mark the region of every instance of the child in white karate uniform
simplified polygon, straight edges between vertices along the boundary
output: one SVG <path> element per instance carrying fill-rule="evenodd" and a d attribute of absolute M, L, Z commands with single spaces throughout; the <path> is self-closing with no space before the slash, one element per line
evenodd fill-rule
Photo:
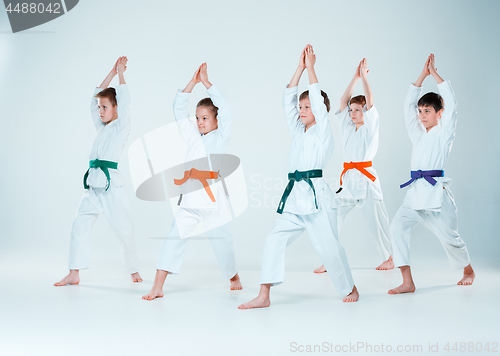
<path fill-rule="evenodd" d="M 342 135 L 344 151 L 344 169 L 340 177 L 341 186 L 334 202 L 337 208 L 337 223 L 339 234 L 343 222 L 347 214 L 356 206 L 361 208 L 367 223 L 368 229 L 374 240 L 379 253 L 384 262 L 375 269 L 380 270 L 386 270 L 395 268 L 390 254 L 391 246 L 388 214 L 385 207 L 379 178 L 375 170 L 372 166 L 372 162 L 377 152 L 379 140 L 379 116 L 374 104 L 372 91 L 367 79 L 368 72 L 366 58 L 358 64 L 355 74 L 340 101 L 340 108 L 335 114 L 338 120 Z M 361 77 L 365 95 L 361 95 L 351 98 L 355 87 Z M 322 266 L 313 272 L 322 273 L 327 270 Z"/>
<path fill-rule="evenodd" d="M 411 162 L 411 180 L 401 185 L 401 188 L 409 187 L 403 204 L 396 214 L 391 224 L 392 241 L 394 264 L 401 269 L 403 283 L 399 287 L 389 290 L 389 294 L 415 292 L 415 287 L 410 270 L 410 232 L 419 222 L 430 230 L 440 239 L 445 250 L 452 268 L 464 269 L 463 278 L 456 284 L 461 285 L 471 285 L 476 276 L 471 266 L 467 247 L 458 233 L 457 222 L 457 209 L 450 187 L 452 180 L 444 176 L 444 170 L 455 136 L 457 116 L 455 97 L 449 81 L 444 81 L 436 72 L 434 55 L 430 54 L 426 62 L 424 68 L 416 82 L 410 86 L 405 102 L 405 122 L 413 147 Z M 440 95 L 432 92 L 420 97 L 424 80 L 429 74 L 435 78 Z"/>
<path fill-rule="evenodd" d="M 60 281 L 53 285 L 79 284 L 79 270 L 89 268 L 90 242 L 90 235 L 91 229 L 99 215 L 104 213 L 113 230 L 119 239 L 123 263 L 127 272 L 130 273 L 133 282 L 143 282 L 138 272 L 138 259 L 134 236 L 130 207 L 127 199 L 122 177 L 118 169 L 118 162 L 131 130 L 130 120 L 129 95 L 124 76 L 127 62 L 127 57 L 120 57 L 111 71 L 99 87 L 95 90 L 91 104 L 91 113 L 97 133 L 90 155 L 89 169 L 84 176 L 84 186 L 86 190 L 81 200 L 73 223 L 70 242 L 69 263 L 70 273 Z M 116 89 L 107 87 L 118 73 L 120 86 Z"/>
<path fill-rule="evenodd" d="M 289 157 L 289 182 L 278 207 L 279 216 L 273 229 L 266 237 L 261 272 L 261 286 L 259 294 L 256 298 L 237 307 L 241 309 L 261 308 L 270 306 L 270 287 L 284 283 L 285 269 L 285 249 L 307 229 L 313 245 L 321 260 L 330 272 L 329 276 L 340 295 L 345 296 L 343 302 L 356 302 L 359 296 L 352 277 L 345 253 L 337 238 L 336 210 L 332 208 L 333 194 L 321 174 L 333 152 L 333 137 L 327 115 L 329 110 L 329 100 L 326 94 L 320 90 L 314 67 L 316 59 L 312 47 L 308 44 L 302 52 L 297 69 L 284 94 L 283 103 L 288 127 L 292 136 L 292 145 Z M 309 90 L 301 94 L 299 101 L 299 110 L 297 110 L 297 87 L 302 73 L 307 68 L 309 78 Z"/>
<path fill-rule="evenodd" d="M 188 146 L 186 156 L 187 164 L 206 155 L 209 171 L 202 168 L 187 167 L 184 179 L 180 179 L 174 184 L 182 185 L 182 191 L 188 194 L 182 194 L 179 203 L 180 207 L 163 246 L 158 263 L 154 284 L 149 293 L 141 299 L 150 300 L 163 296 L 163 286 L 168 274 L 179 274 L 185 249 L 189 238 L 194 232 L 198 224 L 213 225 L 208 234 L 223 277 L 230 280 L 230 290 L 241 290 L 242 286 L 237 272 L 234 252 L 233 241 L 227 217 L 230 215 L 228 203 L 224 190 L 220 181 L 216 182 L 211 180 L 219 177 L 218 171 L 210 159 L 210 154 L 221 154 L 226 151 L 230 136 L 231 113 L 229 105 L 218 89 L 208 81 L 207 64 L 203 63 L 196 71 L 193 77 L 184 90 L 178 92 L 174 101 L 174 115 L 180 132 Z M 210 97 L 203 99 L 198 103 L 196 111 L 196 124 L 190 120 L 187 107 L 192 90 L 200 81 L 204 84 Z M 208 185 L 208 180 L 213 183 Z"/>

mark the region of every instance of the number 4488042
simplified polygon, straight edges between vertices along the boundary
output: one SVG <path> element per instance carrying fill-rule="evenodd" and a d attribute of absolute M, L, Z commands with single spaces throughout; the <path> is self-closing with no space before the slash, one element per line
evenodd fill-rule
<path fill-rule="evenodd" d="M 20 13 L 42 13 L 46 12 L 51 13 L 60 13 L 60 3 L 53 3 L 55 4 L 50 3 L 45 7 L 44 3 L 17 3 L 13 9 L 10 2 L 5 9 L 9 13 L 15 12 Z"/>
<path fill-rule="evenodd" d="M 491 347 L 489 342 L 483 345 L 483 342 L 475 342 L 477 343 L 471 342 L 463 342 L 451 344 L 449 342 L 445 344 L 444 350 L 448 352 L 498 352 L 498 343 L 496 342 L 491 343 Z"/>

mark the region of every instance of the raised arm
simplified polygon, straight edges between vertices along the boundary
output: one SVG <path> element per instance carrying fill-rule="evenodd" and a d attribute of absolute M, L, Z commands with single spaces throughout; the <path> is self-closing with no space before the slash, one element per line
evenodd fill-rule
<path fill-rule="evenodd" d="M 437 73 L 437 71 L 435 65 L 435 59 L 434 54 L 431 54 L 429 58 L 429 64 L 428 68 L 430 75 L 432 75 L 438 84 L 440 84 L 444 82 L 444 81 Z"/>
<path fill-rule="evenodd" d="M 116 66 L 116 72 L 118 73 L 119 79 L 119 85 L 126 84 L 124 76 L 124 73 L 127 68 L 128 57 L 124 56 L 118 59 Z"/>
<path fill-rule="evenodd" d="M 440 118 L 441 125 L 447 134 L 449 139 L 454 139 L 456 127 L 457 115 L 457 104 L 453 90 L 449 81 L 447 80 L 443 80 L 437 73 L 435 65 L 435 59 L 433 54 L 431 54 L 429 65 L 429 72 L 436 80 L 439 92 L 443 99 L 444 103 L 444 109 L 441 115 L 441 120 Z"/>
<path fill-rule="evenodd" d="M 427 76 L 431 75 L 430 74 L 429 69 L 430 60 L 431 58 L 431 54 L 426 61 L 423 69 L 420 75 L 413 85 L 416 87 L 422 87 L 422 85 Z"/>
<path fill-rule="evenodd" d="M 206 62 L 201 65 L 200 70 L 200 79 L 203 84 L 207 89 L 207 92 L 211 99 L 213 103 L 218 109 L 217 119 L 218 127 L 218 131 L 223 141 L 225 146 L 228 144 L 230 136 L 231 126 L 231 111 L 230 107 L 228 103 L 222 94 L 216 86 L 212 85 L 208 78 L 207 64 Z"/>
<path fill-rule="evenodd" d="M 348 105 L 349 101 L 351 98 L 354 91 L 354 89 L 357 83 L 360 78 L 360 69 L 362 61 L 361 61 L 358 66 L 352 79 L 345 91 L 340 100 L 340 105 L 339 112 L 343 112 L 344 110 Z"/>
<path fill-rule="evenodd" d="M 126 85 L 124 77 L 124 73 L 127 68 L 127 64 L 128 60 L 127 57 L 120 57 L 117 63 L 116 68 L 119 78 L 119 84 L 116 89 L 117 111 L 118 117 L 117 124 L 120 129 L 120 131 L 124 130 L 128 130 L 130 133 L 130 97 L 127 85 Z"/>
<path fill-rule="evenodd" d="M 307 45 L 302 51 L 299 59 L 299 63 L 297 68 L 289 84 L 288 83 L 288 88 L 290 88 L 297 87 L 301 77 L 306 67 L 305 62 L 305 52 L 307 48 Z"/>
<path fill-rule="evenodd" d="M 206 88 L 208 91 L 212 85 L 208 79 L 207 64 L 205 61 L 200 67 L 200 80 L 202 83 Z"/>
<path fill-rule="evenodd" d="M 367 62 L 365 58 L 361 61 L 360 66 L 360 74 L 362 82 L 365 97 L 366 101 L 366 110 L 370 110 L 373 106 L 374 102 L 373 98 L 373 94 L 370 86 L 367 80 L 367 75 L 369 71 L 367 68 Z"/>
<path fill-rule="evenodd" d="M 297 68 L 291 80 L 287 86 L 284 93 L 282 101 L 286 119 L 288 127 L 292 137 L 304 131 L 304 126 L 299 118 L 299 113 L 297 109 L 298 84 L 303 73 L 306 67 L 305 62 L 305 53 L 307 46 L 302 50 L 299 59 L 299 63 Z"/>
<path fill-rule="evenodd" d="M 99 129 L 103 124 L 100 118 L 99 113 L 99 109 L 97 105 L 97 100 L 95 96 L 104 89 L 108 88 L 109 85 L 113 79 L 117 74 L 117 66 L 119 62 L 122 57 L 119 57 L 113 66 L 110 72 L 105 78 L 99 87 L 97 87 L 94 91 L 93 97 L 92 97 L 90 106 L 92 119 L 96 128 Z"/>
<path fill-rule="evenodd" d="M 105 89 L 109 87 L 109 85 L 114 77 L 117 75 L 117 66 L 121 58 L 123 58 L 124 57 L 119 57 L 115 63 L 109 74 L 107 75 L 101 84 L 98 88 L 103 89 Z"/>
<path fill-rule="evenodd" d="M 187 85 L 183 91 L 179 90 L 175 96 L 173 104 L 174 116 L 177 123 L 177 126 L 181 135 L 185 140 L 189 144 L 200 138 L 200 134 L 195 123 L 189 120 L 189 114 L 187 106 L 189 102 L 190 94 L 195 86 L 200 82 L 200 72 L 201 64 L 196 70 L 192 78 Z"/>
<path fill-rule="evenodd" d="M 309 80 L 309 97 L 311 104 L 311 109 L 313 114 L 316 122 L 321 128 L 320 132 L 324 132 L 327 126 L 329 130 L 329 124 L 327 116 L 328 112 L 322 96 L 320 87 L 315 71 L 314 66 L 316 62 L 316 57 L 313 50 L 312 46 L 308 45 L 306 48 L 306 55 L 305 59 L 306 67 L 308 72 Z"/>
<path fill-rule="evenodd" d="M 200 72 L 202 65 L 200 65 L 196 70 L 192 78 L 188 84 L 186 86 L 182 92 L 185 93 L 191 93 L 194 88 L 201 80 L 200 76 Z"/>
<path fill-rule="evenodd" d="M 305 51 L 305 61 L 306 67 L 308 72 L 309 82 L 310 85 L 318 83 L 318 80 L 315 71 L 314 66 L 316 62 L 316 57 L 314 53 L 313 48 L 311 45 L 307 45 Z"/>

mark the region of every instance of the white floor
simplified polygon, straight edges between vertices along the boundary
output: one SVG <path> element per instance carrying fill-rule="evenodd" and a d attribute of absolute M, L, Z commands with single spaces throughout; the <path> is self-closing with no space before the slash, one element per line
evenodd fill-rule
<path fill-rule="evenodd" d="M 39 261 L 24 262 L 4 259 L 0 283 L 0 355 L 257 355 L 286 355 L 290 354 L 333 353 L 343 350 L 363 354 L 386 353 L 389 346 L 396 355 L 399 347 L 406 354 L 428 354 L 430 345 L 438 344 L 439 354 L 460 354 L 460 342 L 468 355 L 479 354 L 468 350 L 489 344 L 490 352 L 500 341 L 499 315 L 500 270 L 477 268 L 477 281 L 470 287 L 455 286 L 461 272 L 447 269 L 415 268 L 414 275 L 418 290 L 415 294 L 392 296 L 385 292 L 400 283 L 399 270 L 381 272 L 369 269 L 353 269 L 353 275 L 361 295 L 359 303 L 342 303 L 326 274 L 316 275 L 309 271 L 287 271 L 286 282 L 272 290 L 272 304 L 270 308 L 254 310 L 238 310 L 237 306 L 257 295 L 259 284 L 259 271 L 240 271 L 245 291 L 231 293 L 218 270 L 196 270 L 185 267 L 181 276 L 168 276 L 164 298 L 146 302 L 140 298 L 150 289 L 154 275 L 154 264 L 143 271 L 144 283 L 134 284 L 121 271 L 118 261 L 97 260 L 91 269 L 82 272 L 81 285 L 53 288 L 52 283 L 64 275 L 59 266 L 40 258 Z M 450 353 L 443 350 L 449 342 Z M 456 342 L 457 353 L 452 349 Z"/>

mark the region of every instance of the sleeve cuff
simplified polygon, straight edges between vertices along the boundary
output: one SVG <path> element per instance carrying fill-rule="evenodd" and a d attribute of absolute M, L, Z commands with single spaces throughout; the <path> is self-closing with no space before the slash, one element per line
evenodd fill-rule
<path fill-rule="evenodd" d="M 207 89 L 207 93 L 210 94 L 214 91 L 218 91 L 218 90 L 213 83 L 210 88 Z"/>
<path fill-rule="evenodd" d="M 180 96 L 189 97 L 191 93 L 186 93 L 182 91 L 185 89 L 178 89 L 177 94 L 177 96 Z"/>
<path fill-rule="evenodd" d="M 375 109 L 375 104 L 374 106 L 373 104 L 371 108 L 367 110 L 366 107 L 366 103 L 363 108 L 363 113 L 373 113 L 377 112 L 376 107 Z"/>
<path fill-rule="evenodd" d="M 341 113 L 340 109 L 337 110 L 334 115 L 337 116 L 341 115 L 342 116 L 346 115 L 347 114 L 347 110 L 350 108 L 347 106 L 346 107 Z"/>
<path fill-rule="evenodd" d="M 449 80 L 444 80 L 442 83 L 438 84 L 437 85 L 438 88 L 447 87 L 447 88 L 451 86 L 451 84 Z"/>

